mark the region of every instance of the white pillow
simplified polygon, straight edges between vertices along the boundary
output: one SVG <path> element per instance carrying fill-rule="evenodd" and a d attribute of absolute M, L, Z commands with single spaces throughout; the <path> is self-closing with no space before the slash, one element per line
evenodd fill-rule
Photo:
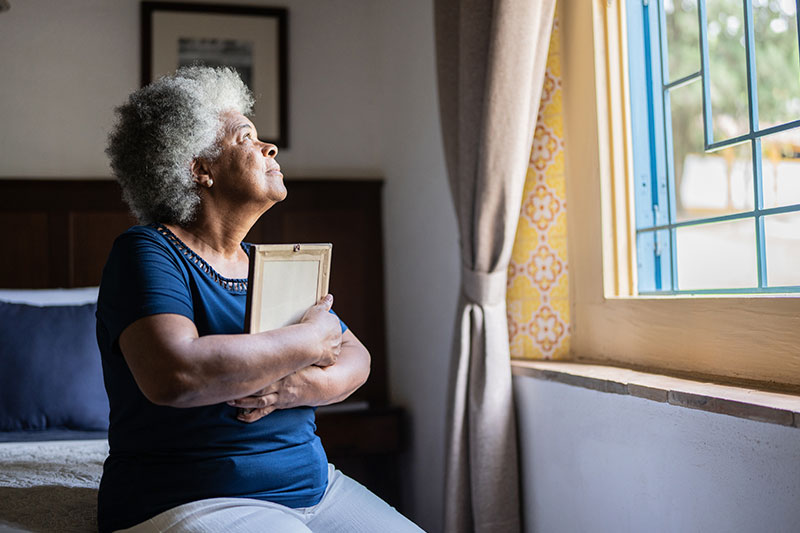
<path fill-rule="evenodd" d="M 55 306 L 78 305 L 97 302 L 99 287 L 93 287 L 72 288 L 54 289 L 0 289 L 0 301 L 25 304 L 39 306 Z"/>

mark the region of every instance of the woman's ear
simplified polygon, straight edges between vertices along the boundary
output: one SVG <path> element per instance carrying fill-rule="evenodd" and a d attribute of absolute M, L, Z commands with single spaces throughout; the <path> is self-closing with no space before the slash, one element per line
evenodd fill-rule
<path fill-rule="evenodd" d="M 209 165 L 208 161 L 202 158 L 196 158 L 192 161 L 190 169 L 195 182 L 200 186 L 210 188 L 213 184 L 213 180 L 211 177 Z"/>

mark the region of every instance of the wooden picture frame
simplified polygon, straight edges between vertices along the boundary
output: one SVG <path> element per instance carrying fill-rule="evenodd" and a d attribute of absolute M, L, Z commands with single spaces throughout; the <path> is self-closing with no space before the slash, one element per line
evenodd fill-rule
<path fill-rule="evenodd" d="M 256 101 L 252 118 L 261 140 L 283 148 L 288 147 L 288 99 L 287 10 L 282 8 L 230 5 L 143 1 L 141 5 L 141 82 L 143 86 L 163 75 L 171 74 L 181 66 L 196 64 L 215 66 L 229 66 L 235 69 L 253 92 Z"/>
<path fill-rule="evenodd" d="M 332 243 L 321 244 L 271 244 L 253 245 L 250 254 L 250 261 L 245 323 L 245 331 L 251 333 L 266 331 L 298 323 L 308 308 L 316 304 L 328 291 L 329 286 Z"/>

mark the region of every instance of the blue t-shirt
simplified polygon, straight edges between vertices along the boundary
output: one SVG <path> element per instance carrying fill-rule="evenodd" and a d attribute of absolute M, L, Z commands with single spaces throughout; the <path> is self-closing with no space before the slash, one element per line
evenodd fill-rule
<path fill-rule="evenodd" d="M 306 507 L 318 503 L 327 487 L 327 458 L 315 430 L 314 408 L 307 407 L 279 410 L 249 425 L 236 419 L 237 409 L 224 403 L 197 408 L 174 408 L 153 404 L 139 390 L 120 350 L 118 340 L 123 329 L 141 317 L 170 312 L 191 318 L 200 335 L 243 333 L 247 280 L 223 278 L 164 226 L 135 226 L 119 237 L 115 242 L 103 272 L 97 308 L 97 336 L 102 358 L 105 383 L 110 403 L 109 456 L 104 465 L 98 500 L 98 519 L 100 532 L 130 527 L 177 505 L 211 497 L 245 497 L 271 501 L 291 507 Z"/>

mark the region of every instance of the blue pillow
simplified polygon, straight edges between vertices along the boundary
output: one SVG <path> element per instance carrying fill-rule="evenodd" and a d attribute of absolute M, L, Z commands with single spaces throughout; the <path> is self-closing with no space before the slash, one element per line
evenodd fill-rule
<path fill-rule="evenodd" d="M 109 408 L 103 381 L 101 359 L 96 339 L 96 304 L 40 307 L 16 303 L 0 302 L 0 431 L 39 430 L 54 428 L 85 430 L 108 429 Z"/>

